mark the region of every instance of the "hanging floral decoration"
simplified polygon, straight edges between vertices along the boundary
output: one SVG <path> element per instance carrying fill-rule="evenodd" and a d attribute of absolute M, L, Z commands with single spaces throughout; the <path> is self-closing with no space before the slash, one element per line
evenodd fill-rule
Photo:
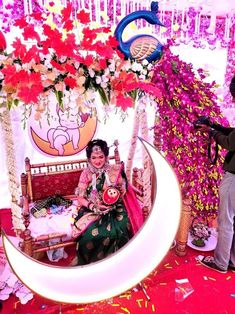
<path fill-rule="evenodd" d="M 202 69 L 194 70 L 191 64 L 186 63 L 177 56 L 172 54 L 170 50 L 171 40 L 166 47 L 161 62 L 155 65 L 153 80 L 162 93 L 162 98 L 158 100 L 158 110 L 160 123 L 155 126 L 162 135 L 162 149 L 168 160 L 174 168 L 180 183 L 182 190 L 183 197 L 191 199 L 193 214 L 197 216 L 216 216 L 218 205 L 218 185 L 222 175 L 222 164 L 224 156 L 224 152 L 220 150 L 216 165 L 212 165 L 208 157 L 208 145 L 209 141 L 208 134 L 204 134 L 194 128 L 193 122 L 197 120 L 199 116 L 207 116 L 214 122 L 220 123 L 225 126 L 228 126 L 228 122 L 222 115 L 219 107 L 216 102 L 216 97 L 215 90 L 216 86 L 215 82 L 207 83 L 205 81 L 206 74 Z"/>
<path fill-rule="evenodd" d="M 119 107 L 124 111 L 129 107 L 133 107 L 138 91 L 147 92 L 155 97 L 160 96 L 160 92 L 150 80 L 152 65 L 145 60 L 141 63 L 124 59 L 123 55 L 118 49 L 118 42 L 112 34 L 110 27 L 95 27 L 90 21 L 90 14 L 83 10 L 77 12 L 75 20 L 71 18 L 72 5 L 68 4 L 61 12 L 52 14 L 48 11 L 34 13 L 16 20 L 14 26 L 20 28 L 22 32 L 23 40 L 16 38 L 13 43 L 13 50 L 11 54 L 4 53 L 0 54 L 0 84 L 1 90 L 0 95 L 2 108 L 6 103 L 8 109 L 21 103 L 25 105 L 40 107 L 37 111 L 44 112 L 49 104 L 49 93 L 54 93 L 60 106 L 64 106 L 64 96 L 68 97 L 68 92 L 77 98 L 88 91 L 98 91 L 104 104 L 111 104 Z"/>

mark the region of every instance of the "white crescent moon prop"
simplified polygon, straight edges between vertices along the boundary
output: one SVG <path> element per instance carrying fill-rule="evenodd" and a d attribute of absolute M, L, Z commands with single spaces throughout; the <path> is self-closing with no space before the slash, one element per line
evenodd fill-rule
<path fill-rule="evenodd" d="M 19 279 L 29 288 L 36 293 L 48 299 L 64 303 L 88 303 L 100 301 L 120 294 L 135 286 L 151 273 L 162 260 L 167 253 L 174 239 L 179 223 L 181 207 L 181 194 L 178 182 L 172 168 L 156 149 L 146 142 L 141 139 L 147 150 L 153 162 L 157 176 L 157 191 L 155 201 L 153 207 L 149 216 L 145 223 L 134 238 L 125 246 L 116 253 L 101 261 L 89 265 L 73 267 L 62 267 L 47 265 L 37 261 L 24 254 L 13 245 L 3 232 L 3 242 L 7 258 L 13 270 Z"/>

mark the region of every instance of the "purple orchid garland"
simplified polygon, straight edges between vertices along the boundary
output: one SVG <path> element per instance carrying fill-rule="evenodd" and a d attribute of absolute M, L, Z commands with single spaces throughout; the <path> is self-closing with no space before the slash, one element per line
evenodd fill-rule
<path fill-rule="evenodd" d="M 202 69 L 198 69 L 196 74 L 191 64 L 181 61 L 179 57 L 172 54 L 168 45 L 165 49 L 163 57 L 159 63 L 155 66 L 153 79 L 152 80 L 162 92 L 162 98 L 158 100 L 159 125 L 155 126 L 162 135 L 162 150 L 173 167 L 179 180 L 182 190 L 182 194 L 184 198 L 190 198 L 192 205 L 192 214 L 196 216 L 215 217 L 217 213 L 218 205 L 218 185 L 223 174 L 222 167 L 222 163 L 224 155 L 224 151 L 219 150 L 219 156 L 216 165 L 212 165 L 208 158 L 207 153 L 208 143 L 209 139 L 207 134 L 203 134 L 195 129 L 193 125 L 193 121 L 197 120 L 199 116 L 207 116 L 214 122 L 222 123 L 224 126 L 228 125 L 227 119 L 222 116 L 221 111 L 216 102 L 216 96 L 214 92 L 215 86 L 215 82 L 211 83 L 204 83 L 205 76 Z"/>

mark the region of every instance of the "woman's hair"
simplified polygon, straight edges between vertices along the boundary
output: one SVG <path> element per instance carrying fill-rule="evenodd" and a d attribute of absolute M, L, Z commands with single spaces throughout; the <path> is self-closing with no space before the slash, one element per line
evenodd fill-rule
<path fill-rule="evenodd" d="M 231 81 L 229 87 L 230 92 L 233 98 L 234 96 L 235 98 L 235 76 L 234 76 Z"/>
<path fill-rule="evenodd" d="M 86 149 L 86 155 L 88 159 L 90 158 L 93 151 L 97 151 L 96 147 L 97 148 L 100 149 L 104 154 L 106 158 L 109 154 L 109 148 L 106 141 L 104 141 L 100 139 L 96 139 L 96 140 L 89 141 L 87 146 Z"/>

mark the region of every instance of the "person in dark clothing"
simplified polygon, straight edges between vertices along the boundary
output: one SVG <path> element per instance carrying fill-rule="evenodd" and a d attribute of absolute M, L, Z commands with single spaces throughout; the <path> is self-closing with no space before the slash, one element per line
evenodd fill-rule
<path fill-rule="evenodd" d="M 202 132 L 209 132 L 210 135 L 220 146 L 228 151 L 224 160 L 223 169 L 225 172 L 219 188 L 219 200 L 220 198 L 218 216 L 218 240 L 214 252 L 214 256 L 208 256 L 199 261 L 205 266 L 222 273 L 226 273 L 228 269 L 229 269 L 235 272 L 235 128 L 229 127 L 224 127 L 218 124 L 211 123 L 209 119 L 207 125 L 198 126 Z M 230 83 L 230 92 L 234 103 L 235 101 L 235 76 Z"/>

